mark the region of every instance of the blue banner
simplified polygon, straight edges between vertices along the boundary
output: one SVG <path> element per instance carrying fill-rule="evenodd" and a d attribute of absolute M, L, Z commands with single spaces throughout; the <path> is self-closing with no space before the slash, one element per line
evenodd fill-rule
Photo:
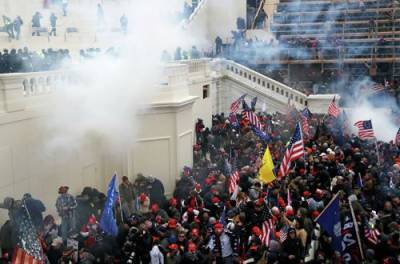
<path fill-rule="evenodd" d="M 100 221 L 100 226 L 103 231 L 108 234 L 112 236 L 117 236 L 118 232 L 118 228 L 115 217 L 113 211 L 114 204 L 116 200 L 118 194 L 116 188 L 116 175 L 114 174 L 108 186 L 107 197 L 104 207 L 102 215 Z"/>

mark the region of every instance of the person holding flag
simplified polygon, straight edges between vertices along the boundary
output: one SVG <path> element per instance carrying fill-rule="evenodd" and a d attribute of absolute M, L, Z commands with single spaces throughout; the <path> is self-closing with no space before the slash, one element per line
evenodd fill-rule
<path fill-rule="evenodd" d="M 108 186 L 107 195 L 107 197 L 104 206 L 103 212 L 101 216 L 100 223 L 100 228 L 107 234 L 111 236 L 116 237 L 118 233 L 118 228 L 115 217 L 113 211 L 114 206 L 117 199 L 118 194 L 116 186 L 116 174 L 114 174 Z"/>

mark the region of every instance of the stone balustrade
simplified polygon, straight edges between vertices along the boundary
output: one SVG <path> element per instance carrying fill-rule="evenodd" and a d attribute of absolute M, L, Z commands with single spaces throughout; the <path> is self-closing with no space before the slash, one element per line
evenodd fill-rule
<path fill-rule="evenodd" d="M 72 75 L 70 71 L 46 71 L 44 72 L 18 73 L 2 74 L 0 76 L 0 89 L 2 92 L 2 96 L 0 104 L 1 106 L 0 111 L 7 112 L 24 111 L 30 102 L 30 98 L 38 97 L 50 94 L 62 85 L 70 83 L 73 81 Z"/>
<path fill-rule="evenodd" d="M 296 108 L 301 109 L 308 105 L 309 109 L 313 112 L 318 113 L 326 113 L 328 106 L 334 95 L 312 95 L 308 96 L 300 92 L 244 66 L 231 61 L 225 60 L 212 61 L 211 59 L 197 59 L 170 63 L 165 65 L 163 71 L 160 83 L 161 88 L 158 94 L 154 96 L 155 102 L 160 102 L 173 98 L 177 99 L 186 97 L 190 95 L 188 85 L 213 79 L 229 78 L 242 87 L 244 92 L 254 93 L 261 98 L 268 98 L 281 106 L 280 108 L 271 106 L 269 111 L 282 111 L 283 107 L 290 101 Z M 0 89 L 2 92 L 0 96 L 0 112 L 9 112 L 22 111 L 34 105 L 43 104 L 48 104 L 49 96 L 60 87 L 76 81 L 76 77 L 70 69 L 65 71 L 55 71 L 24 73 L 0 74 Z M 229 105 L 231 102 L 220 102 L 220 104 Z M 227 101 L 231 99 L 227 97 L 223 100 Z M 215 101 L 220 100 L 216 98 L 211 99 Z M 225 90 L 229 90 L 229 86 Z"/>

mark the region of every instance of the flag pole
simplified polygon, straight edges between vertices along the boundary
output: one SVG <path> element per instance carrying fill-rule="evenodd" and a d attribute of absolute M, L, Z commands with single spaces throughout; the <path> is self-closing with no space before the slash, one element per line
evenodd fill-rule
<path fill-rule="evenodd" d="M 122 203 L 120 193 L 118 182 L 118 178 L 116 170 L 114 173 L 116 177 L 116 183 L 118 191 L 119 202 L 121 215 L 121 220 L 123 224 L 124 221 L 123 214 Z"/>
<path fill-rule="evenodd" d="M 361 243 L 361 239 L 360 238 L 358 226 L 355 216 L 354 210 L 351 202 L 355 200 L 351 198 L 351 195 L 348 199 L 351 213 L 356 233 L 357 241 L 359 248 L 362 260 L 364 260 L 364 255 Z"/>

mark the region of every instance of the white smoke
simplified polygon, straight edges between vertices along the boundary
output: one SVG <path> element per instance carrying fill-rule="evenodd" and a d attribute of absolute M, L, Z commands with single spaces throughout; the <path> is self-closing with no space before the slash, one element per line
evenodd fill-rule
<path fill-rule="evenodd" d="M 365 79 L 352 85 L 351 88 L 357 91 L 352 99 L 347 102 L 350 108 L 346 109 L 346 113 L 349 119 L 349 123 L 353 133 L 357 135 L 357 128 L 353 126 L 355 122 L 362 120 L 371 120 L 376 138 L 381 141 L 388 142 L 394 139 L 399 127 L 394 123 L 393 112 L 398 112 L 398 106 L 394 98 L 389 95 L 374 95 L 371 88 L 361 89 L 365 87 L 370 87 L 373 85 L 369 78 L 365 78 Z"/>
<path fill-rule="evenodd" d="M 136 114 L 139 109 L 144 108 L 158 91 L 158 84 L 161 78 L 163 66 L 160 61 L 161 54 L 164 49 L 172 50 L 183 43 L 180 29 L 172 18 L 176 11 L 181 9 L 181 1 L 149 0 L 151 1 L 133 1 L 121 8 L 108 9 L 104 5 L 104 11 L 107 21 L 118 21 L 123 13 L 129 18 L 129 35 L 120 39 L 118 47 L 120 55 L 118 59 L 107 56 L 102 56 L 73 66 L 72 70 L 79 80 L 76 84 L 62 87 L 56 92 L 55 108 L 47 124 L 55 136 L 50 144 L 52 148 L 57 147 L 70 148 L 77 145 L 89 135 L 101 137 L 112 144 L 125 144 L 133 140 L 138 124 Z M 75 7 L 71 11 L 90 14 L 93 10 L 87 10 L 88 7 Z M 97 8 L 94 3 L 90 8 Z"/>

